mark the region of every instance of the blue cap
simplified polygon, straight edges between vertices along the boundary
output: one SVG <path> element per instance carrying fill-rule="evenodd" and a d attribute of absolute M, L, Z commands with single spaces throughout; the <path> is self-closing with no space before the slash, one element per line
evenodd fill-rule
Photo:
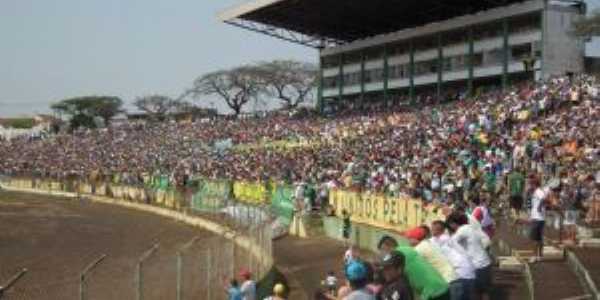
<path fill-rule="evenodd" d="M 349 281 L 357 281 L 366 279 L 368 271 L 367 268 L 363 262 L 355 260 L 352 260 L 347 264 L 345 268 L 345 272 L 346 276 Z"/>

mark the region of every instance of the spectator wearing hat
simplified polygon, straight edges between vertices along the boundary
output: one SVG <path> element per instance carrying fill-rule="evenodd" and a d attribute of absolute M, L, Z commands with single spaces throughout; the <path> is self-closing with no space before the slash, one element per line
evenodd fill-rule
<path fill-rule="evenodd" d="M 412 300 L 413 298 L 412 290 L 408 281 L 404 275 L 405 259 L 403 254 L 398 251 L 393 251 L 390 253 L 383 257 L 380 263 L 385 283 L 379 296 L 378 299 L 385 300 Z"/>
<path fill-rule="evenodd" d="M 357 260 L 353 260 L 345 266 L 345 274 L 346 278 L 349 283 L 351 291 L 348 295 L 343 298 L 345 300 L 376 300 L 375 295 L 372 294 L 367 287 L 369 282 L 369 278 L 368 269 L 364 262 Z"/>
<path fill-rule="evenodd" d="M 251 279 L 252 275 L 250 271 L 246 269 L 242 269 L 240 272 L 240 277 L 242 280 L 241 290 L 242 294 L 242 300 L 256 300 L 256 283 L 255 281 Z"/>
<path fill-rule="evenodd" d="M 404 273 L 411 284 L 413 289 L 422 300 L 437 299 L 449 299 L 449 289 L 448 284 L 436 269 L 434 268 L 426 261 L 410 246 L 399 246 L 397 241 L 390 236 L 385 235 L 381 238 L 378 244 L 378 248 L 383 256 L 392 253 L 394 251 L 398 251 L 404 255 L 405 259 L 405 264 Z"/>
<path fill-rule="evenodd" d="M 405 236 L 409 241 L 410 245 L 413 246 L 417 253 L 426 260 L 429 264 L 435 268 L 448 284 L 458 279 L 457 278 L 453 268 L 447 259 L 443 255 L 441 251 L 437 245 L 431 243 L 428 238 L 430 234 L 430 229 L 426 226 L 420 226 L 405 232 Z"/>

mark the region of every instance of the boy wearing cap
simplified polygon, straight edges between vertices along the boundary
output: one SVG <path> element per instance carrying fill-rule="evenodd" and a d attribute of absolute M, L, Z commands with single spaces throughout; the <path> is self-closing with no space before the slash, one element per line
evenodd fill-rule
<path fill-rule="evenodd" d="M 358 260 L 354 260 L 345 265 L 345 274 L 348 281 L 350 285 L 351 291 L 347 296 L 342 299 L 346 300 L 376 300 L 375 296 L 367 289 L 367 285 L 369 280 L 368 269 L 364 262 Z"/>
<path fill-rule="evenodd" d="M 385 282 L 384 286 L 378 298 L 381 300 L 412 300 L 413 296 L 411 288 L 407 280 L 404 275 L 404 271 L 405 259 L 403 254 L 397 251 L 393 251 L 382 258 L 380 264 Z"/>

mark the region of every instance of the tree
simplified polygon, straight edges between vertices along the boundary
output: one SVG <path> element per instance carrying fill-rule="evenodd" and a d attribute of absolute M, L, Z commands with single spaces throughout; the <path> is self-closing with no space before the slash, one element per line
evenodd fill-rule
<path fill-rule="evenodd" d="M 51 109 L 60 114 L 70 116 L 71 128 L 76 128 L 82 126 L 91 128 L 95 127 L 94 120 L 95 117 L 99 117 L 103 119 L 105 125 L 108 125 L 111 119 L 117 114 L 123 112 L 122 107 L 123 103 L 121 99 L 117 97 L 107 96 L 86 96 L 66 99 L 51 105 Z"/>
<path fill-rule="evenodd" d="M 261 81 L 266 87 L 267 94 L 280 100 L 286 109 L 296 108 L 297 106 L 310 100 L 312 95 L 311 91 L 313 90 L 316 84 L 317 72 L 317 68 L 314 64 L 289 60 L 274 60 L 276 61 L 260 63 L 258 67 L 260 71 L 259 76 L 261 77 Z"/>
<path fill-rule="evenodd" d="M 244 106 L 257 97 L 263 90 L 263 86 L 259 80 L 257 68 L 250 66 L 243 66 L 228 70 L 222 70 L 205 74 L 194 81 L 193 86 L 188 92 L 192 97 L 197 98 L 204 96 L 211 96 L 215 95 L 224 100 L 228 107 L 234 111 L 235 117 L 240 114 Z"/>
<path fill-rule="evenodd" d="M 167 96 L 157 95 L 150 95 L 148 96 L 139 97 L 135 99 L 134 104 L 138 109 L 148 114 L 152 118 L 156 120 L 165 120 L 166 116 L 171 110 L 175 108 L 176 101 Z"/>
<path fill-rule="evenodd" d="M 572 33 L 577 36 L 587 38 L 600 35 L 600 10 L 595 10 L 588 16 L 580 19 L 573 22 L 572 27 Z"/>

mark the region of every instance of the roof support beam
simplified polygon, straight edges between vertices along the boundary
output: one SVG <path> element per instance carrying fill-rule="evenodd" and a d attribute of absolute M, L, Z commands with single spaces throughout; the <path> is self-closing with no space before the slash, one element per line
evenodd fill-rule
<path fill-rule="evenodd" d="M 277 38 L 286 41 L 317 49 L 321 49 L 330 46 L 342 44 L 342 41 L 334 40 L 336 39 L 326 38 L 312 37 L 285 29 L 244 20 L 242 19 L 234 19 L 236 20 L 225 21 L 225 23 L 238 27 Z"/>

